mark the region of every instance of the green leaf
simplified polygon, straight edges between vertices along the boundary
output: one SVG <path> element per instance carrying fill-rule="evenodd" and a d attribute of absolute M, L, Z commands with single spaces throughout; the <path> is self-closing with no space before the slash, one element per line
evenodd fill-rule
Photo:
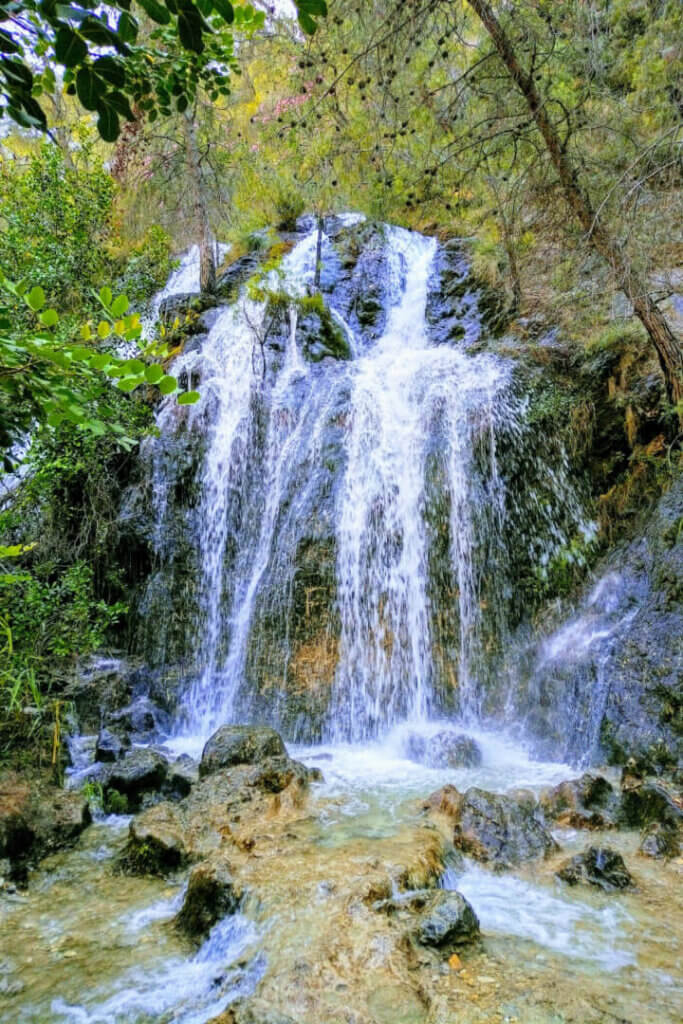
<path fill-rule="evenodd" d="M 101 103 L 97 110 L 99 114 L 97 124 L 98 131 L 102 139 L 106 142 L 114 143 L 120 134 L 118 115 L 112 107 L 105 103 Z"/>
<path fill-rule="evenodd" d="M 20 46 L 8 32 L 0 29 L 0 53 L 16 53 L 20 51 Z"/>
<path fill-rule="evenodd" d="M 98 353 L 91 357 L 91 364 L 93 368 L 100 371 L 105 369 L 109 365 L 111 358 L 108 353 Z"/>
<path fill-rule="evenodd" d="M 123 364 L 122 368 L 127 375 L 134 374 L 138 376 L 144 372 L 145 366 L 141 360 L 134 358 L 128 360 Z"/>
<path fill-rule="evenodd" d="M 235 16 L 233 7 L 229 0 L 213 0 L 213 6 L 217 13 L 220 14 L 224 21 L 228 24 L 233 24 Z"/>
<path fill-rule="evenodd" d="M 131 392 L 138 387 L 141 382 L 140 376 L 129 376 L 121 379 L 117 382 L 117 387 L 124 392 Z"/>
<path fill-rule="evenodd" d="M 126 294 L 120 294 L 113 302 L 111 306 L 111 312 L 114 318 L 121 318 L 127 311 L 130 304 Z"/>
<path fill-rule="evenodd" d="M 112 290 L 108 286 L 104 286 L 99 293 L 99 297 L 103 305 L 108 308 L 111 304 L 113 299 L 113 295 Z"/>
<path fill-rule="evenodd" d="M 188 405 L 195 404 L 201 397 L 199 392 L 195 391 L 187 391 L 189 392 L 184 392 L 178 395 L 177 402 L 180 405 Z"/>
<path fill-rule="evenodd" d="M 316 22 L 305 12 L 299 9 L 298 17 L 298 21 L 305 34 L 310 35 L 314 35 L 317 28 Z"/>
<path fill-rule="evenodd" d="M 86 110 L 93 111 L 97 109 L 100 97 L 105 89 L 105 85 L 93 72 L 91 68 L 87 66 L 82 66 L 78 71 L 76 78 L 76 82 L 78 97 L 81 103 Z"/>
<path fill-rule="evenodd" d="M 158 385 L 159 391 L 166 396 L 176 390 L 177 386 L 176 380 L 173 376 L 167 375 L 162 377 Z"/>
<path fill-rule="evenodd" d="M 181 43 L 187 49 L 197 53 L 202 53 L 204 48 L 202 25 L 201 17 L 197 9 L 191 6 L 184 6 L 178 17 L 178 32 Z"/>
<path fill-rule="evenodd" d="M 109 84 L 119 88 L 125 85 L 125 71 L 120 61 L 111 56 L 104 56 L 97 59 L 93 65 L 93 72 Z"/>
<path fill-rule="evenodd" d="M 57 31 L 55 43 L 55 57 L 58 62 L 68 68 L 76 67 L 84 60 L 87 54 L 87 46 L 84 40 L 69 26 L 63 24 Z"/>
<path fill-rule="evenodd" d="M 130 43 L 135 42 L 138 32 L 138 23 L 136 19 L 126 11 L 122 11 L 117 24 L 117 32 L 121 40 L 126 43 Z M 124 83 L 112 83 L 119 85 Z M 104 59 L 112 59 L 110 58 L 101 58 Z"/>
<path fill-rule="evenodd" d="M 163 369 L 157 363 L 146 367 L 144 371 L 144 375 L 147 382 L 151 384 L 155 384 L 164 376 Z"/>
<path fill-rule="evenodd" d="M 55 326 L 59 322 L 59 317 L 57 311 L 53 307 L 42 312 L 39 317 L 41 323 L 46 326 L 51 327 Z"/>
<path fill-rule="evenodd" d="M 166 7 L 154 0 L 138 0 L 138 2 L 152 20 L 158 24 L 165 25 L 169 24 L 171 20 L 171 16 Z"/>
<path fill-rule="evenodd" d="M 44 306 L 46 300 L 44 290 L 39 286 L 34 286 L 27 295 L 26 300 L 31 309 L 36 312 Z"/>

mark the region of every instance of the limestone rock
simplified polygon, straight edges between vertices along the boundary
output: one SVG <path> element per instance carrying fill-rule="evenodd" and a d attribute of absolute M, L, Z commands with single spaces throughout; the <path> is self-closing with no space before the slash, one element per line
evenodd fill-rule
<path fill-rule="evenodd" d="M 665 786 L 658 782 L 648 781 L 634 782 L 622 790 L 621 804 L 619 814 L 620 823 L 627 828 L 642 828 L 654 822 L 677 827 L 683 823 L 683 810 Z"/>
<path fill-rule="evenodd" d="M 643 855 L 657 859 L 673 859 L 679 857 L 681 852 L 680 833 L 680 828 L 674 825 L 670 825 L 653 822 L 645 829 L 639 847 L 639 852 Z"/>
<path fill-rule="evenodd" d="M 133 750 L 109 769 L 104 786 L 105 798 L 113 789 L 127 797 L 132 806 L 137 806 L 145 793 L 156 793 L 162 786 L 168 773 L 168 761 L 156 751 L 144 747 Z"/>
<path fill-rule="evenodd" d="M 620 854 L 608 847 L 590 847 L 581 853 L 568 860 L 556 873 L 557 877 L 571 885 L 587 883 L 608 891 L 633 887 L 633 880 Z"/>
<path fill-rule="evenodd" d="M 427 743 L 426 756 L 426 763 L 436 768 L 476 767 L 482 763 L 482 752 L 475 740 L 465 734 L 458 734 L 449 730 L 445 730 L 432 737 Z"/>
<path fill-rule="evenodd" d="M 126 735 L 120 736 L 105 728 L 100 731 L 97 740 L 95 750 L 95 760 L 106 763 L 113 762 L 121 759 L 130 747 L 130 738 Z"/>
<path fill-rule="evenodd" d="M 480 861 L 491 862 L 503 867 L 548 855 L 559 848 L 543 823 L 537 807 L 524 800 L 519 802 L 511 797 L 496 794 L 474 787 L 461 794 L 451 785 L 430 796 L 427 807 L 447 816 L 453 824 L 453 842 L 456 848 Z"/>
<path fill-rule="evenodd" d="M 176 805 L 164 802 L 146 810 L 130 823 L 128 840 L 119 864 L 122 869 L 132 874 L 166 875 L 186 865 L 191 859 L 186 843 L 185 834 L 185 823 Z"/>
<path fill-rule="evenodd" d="M 609 782 L 601 776 L 587 773 L 579 778 L 563 782 L 553 788 L 543 791 L 538 802 L 547 818 L 560 824 L 575 828 L 608 828 L 616 825 L 619 808 L 619 797 Z"/>
<path fill-rule="evenodd" d="M 426 908 L 421 916 L 414 935 L 421 945 L 437 948 L 449 952 L 455 946 L 461 946 L 475 941 L 479 935 L 479 922 L 473 909 L 467 900 L 457 891 L 439 890 L 431 894 Z"/>
<path fill-rule="evenodd" d="M 242 894 L 232 875 L 228 864 L 218 859 L 213 859 L 197 865 L 191 871 L 185 896 L 182 907 L 175 919 L 175 926 L 193 940 L 201 940 L 218 920 L 237 910 Z"/>
<path fill-rule="evenodd" d="M 50 785 L 31 786 L 14 776 L 8 776 L 0 782 L 0 859 L 10 860 L 10 877 L 16 881 L 25 882 L 29 866 L 48 854 L 71 845 L 92 820 L 87 801 L 78 793 L 62 790 Z"/>
<path fill-rule="evenodd" d="M 254 726 L 226 725 L 217 730 L 206 743 L 202 755 L 199 771 L 201 779 L 221 769 L 240 764 L 257 764 L 266 758 L 286 755 L 286 749 L 280 735 L 271 728 L 263 726 Z"/>

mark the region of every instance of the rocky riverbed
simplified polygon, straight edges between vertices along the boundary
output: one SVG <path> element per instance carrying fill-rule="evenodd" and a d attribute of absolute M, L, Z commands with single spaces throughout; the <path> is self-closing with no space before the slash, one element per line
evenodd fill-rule
<path fill-rule="evenodd" d="M 666 782 L 642 777 L 636 768 L 605 777 L 596 772 L 578 776 L 565 765 L 532 761 L 514 744 L 481 731 L 468 736 L 479 763 L 439 768 L 415 759 L 415 752 L 443 745 L 444 724 L 417 731 L 402 727 L 381 744 L 286 749 L 272 729 L 227 727 L 211 741 L 199 763 L 180 757 L 189 790 L 183 795 L 167 786 L 177 752 L 161 749 L 153 756 L 168 763 L 156 790 L 148 787 L 134 816 L 103 816 L 68 840 L 73 848 L 48 856 L 20 886 L 5 878 L 0 899 L 0 1021 L 143 1024 L 158 1022 L 261 1024 L 445 1024 L 451 1020 L 539 1023 L 677 1021 L 681 1007 L 677 929 L 681 911 L 680 806 L 675 790 Z M 150 750 L 123 751 L 117 777 Z"/>

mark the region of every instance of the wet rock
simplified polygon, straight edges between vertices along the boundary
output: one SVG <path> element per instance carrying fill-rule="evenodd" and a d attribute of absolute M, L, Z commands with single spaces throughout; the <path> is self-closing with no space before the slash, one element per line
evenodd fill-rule
<path fill-rule="evenodd" d="M 127 844 L 119 861 L 119 867 L 125 871 L 132 874 L 165 876 L 183 867 L 192 859 L 186 845 L 184 820 L 177 810 L 177 805 L 162 803 L 146 810 L 131 822 Z"/>
<path fill-rule="evenodd" d="M 133 750 L 109 768 L 103 787 L 106 799 L 107 795 L 113 790 L 126 796 L 131 807 L 138 806 L 144 794 L 158 792 L 162 787 L 168 772 L 168 760 L 156 751 L 144 747 Z"/>
<path fill-rule="evenodd" d="M 167 787 L 172 793 L 181 796 L 186 796 L 190 791 L 192 787 L 199 779 L 199 771 L 198 766 L 194 760 L 188 755 L 181 755 L 178 759 L 170 764 L 167 777 Z"/>
<path fill-rule="evenodd" d="M 216 922 L 226 916 L 235 912 L 242 897 L 241 890 L 235 881 L 228 865 L 220 860 L 215 859 L 196 865 L 191 871 L 185 896 L 182 907 L 175 919 L 175 924 L 178 929 L 195 941 L 201 940 L 210 930 Z"/>
<path fill-rule="evenodd" d="M 81 731 L 89 733 L 97 733 L 103 721 L 130 702 L 132 694 L 130 679 L 130 666 L 125 660 L 116 658 L 93 658 L 82 666 L 78 676 L 66 687 L 65 696 L 73 706 Z"/>
<path fill-rule="evenodd" d="M 62 790 L 50 785 L 30 786 L 11 775 L 0 782 L 0 859 L 8 859 L 10 867 L 9 873 L 12 880 L 22 883 L 26 881 L 28 868 L 38 860 L 48 854 L 72 845 L 92 819 L 87 801 L 79 793 Z"/>
<path fill-rule="evenodd" d="M 106 763 L 114 762 L 123 758 L 127 750 L 130 749 L 130 740 L 128 736 L 124 735 L 120 736 L 105 728 L 100 731 L 97 740 L 95 750 L 95 760 Z"/>
<path fill-rule="evenodd" d="M 680 836 L 681 832 L 680 828 L 671 824 L 667 825 L 655 821 L 645 829 L 639 847 L 639 852 L 643 855 L 657 859 L 673 859 L 680 856 L 681 848 Z"/>
<path fill-rule="evenodd" d="M 683 822 L 683 811 L 670 792 L 660 783 L 652 781 L 638 781 L 622 790 L 619 818 L 620 824 L 628 828 L 641 828 L 655 822 L 674 827 L 680 826 Z"/>
<path fill-rule="evenodd" d="M 476 767 L 482 763 L 482 752 L 475 740 L 463 734 L 459 734 L 449 731 L 442 731 L 434 736 L 428 741 L 425 754 L 426 763 L 436 768 Z"/>
<path fill-rule="evenodd" d="M 170 720 L 169 715 L 147 696 L 140 696 L 126 707 L 111 715 L 110 722 L 116 725 L 117 730 L 123 730 L 141 737 L 155 735 L 161 733 L 167 734 L 170 729 Z"/>
<path fill-rule="evenodd" d="M 519 802 L 511 797 L 491 793 L 473 786 L 462 795 L 455 787 L 448 786 L 431 795 L 427 803 L 427 807 L 447 816 L 453 825 L 453 842 L 456 848 L 480 861 L 493 863 L 500 867 L 518 864 L 524 861 L 548 855 L 558 849 L 557 844 L 543 823 L 538 805 L 530 806 L 527 800 Z"/>
<path fill-rule="evenodd" d="M 586 883 L 608 891 L 633 887 L 633 880 L 620 854 L 607 847 L 591 847 L 569 860 L 556 872 L 557 877 L 571 885 Z"/>
<path fill-rule="evenodd" d="M 557 786 L 543 791 L 540 796 L 539 803 L 547 819 L 564 826 L 593 829 L 615 827 L 619 811 L 619 797 L 612 786 L 604 777 L 587 773 L 579 778 L 562 782 Z"/>
<path fill-rule="evenodd" d="M 254 764 L 270 757 L 286 756 L 286 749 L 281 737 L 274 729 L 264 726 L 250 726 L 228 725 L 220 728 L 207 742 L 203 751 L 198 774 L 203 778 L 221 769 L 240 764 Z"/>
<path fill-rule="evenodd" d="M 459 892 L 440 890 L 430 895 L 427 907 L 422 914 L 415 932 L 416 939 L 422 946 L 433 947 L 449 953 L 455 946 L 461 946 L 475 941 L 479 936 L 480 931 L 478 919 L 471 905 Z"/>

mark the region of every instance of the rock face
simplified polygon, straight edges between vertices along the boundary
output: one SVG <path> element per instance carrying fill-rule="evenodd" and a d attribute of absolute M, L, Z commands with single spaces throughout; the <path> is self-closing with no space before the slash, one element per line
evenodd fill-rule
<path fill-rule="evenodd" d="M 553 788 L 542 791 L 539 802 L 546 818 L 559 824 L 575 828 L 599 829 L 614 827 L 617 823 L 620 802 L 619 795 L 604 777 L 586 773 L 579 778 L 564 782 Z"/>
<path fill-rule="evenodd" d="M 420 917 L 415 933 L 417 941 L 422 945 L 439 949 L 449 953 L 453 948 L 473 942 L 478 938 L 480 933 L 479 922 L 470 904 L 459 892 L 439 890 L 430 897 L 427 907 Z"/>
<path fill-rule="evenodd" d="M 216 922 L 229 914 L 234 913 L 239 904 L 242 894 L 231 873 L 228 865 L 218 860 L 209 860 L 194 867 L 190 874 L 183 905 L 175 920 L 176 927 L 193 940 L 200 940 L 207 934 Z"/>
<path fill-rule="evenodd" d="M 531 665 L 519 664 L 513 673 L 517 678 L 517 712 L 527 717 L 527 729 L 538 738 L 539 749 L 550 756 L 574 762 L 610 763 L 623 764 L 632 756 L 651 773 L 673 768 L 683 756 L 683 545 L 680 541 L 680 524 L 683 513 L 683 477 L 679 475 L 647 521 L 645 528 L 630 542 L 622 544 L 603 562 L 598 582 L 587 590 L 577 614 L 535 649 Z"/>
<path fill-rule="evenodd" d="M 455 787 L 447 786 L 432 795 L 427 804 L 428 808 L 447 817 L 453 823 L 453 842 L 456 848 L 480 861 L 489 862 L 501 867 L 512 866 L 528 860 L 546 856 L 558 849 L 557 844 L 543 823 L 540 810 L 525 799 L 518 801 L 511 797 L 492 793 L 474 787 L 461 794 Z"/>
<path fill-rule="evenodd" d="M 37 785 L 31 786 L 14 776 L 6 776 L 0 783 L 0 860 L 7 859 L 10 863 L 10 877 L 20 883 L 25 883 L 29 866 L 48 854 L 71 845 L 90 822 L 91 818 L 87 801 L 79 794 L 58 789 L 50 785 Z"/>
<path fill-rule="evenodd" d="M 286 749 L 280 736 L 273 728 L 254 726 L 227 725 L 222 727 L 213 734 L 207 742 L 203 751 L 199 769 L 200 778 L 203 778 L 216 771 L 239 764 L 258 764 L 266 758 L 286 756 Z"/>
<path fill-rule="evenodd" d="M 621 855 L 607 847 L 589 847 L 588 849 L 567 861 L 556 873 L 557 877 L 571 885 L 586 883 L 600 888 L 605 891 L 631 888 L 634 883 Z"/>

